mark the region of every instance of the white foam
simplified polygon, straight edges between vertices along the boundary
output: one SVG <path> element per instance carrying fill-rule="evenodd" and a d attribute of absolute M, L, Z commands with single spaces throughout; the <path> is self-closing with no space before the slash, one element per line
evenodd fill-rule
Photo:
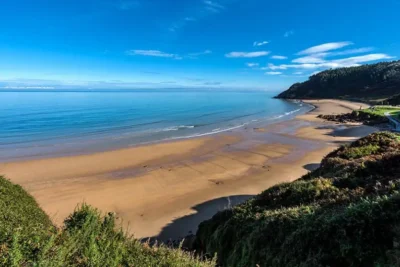
<path fill-rule="evenodd" d="M 205 136 L 215 134 L 232 130 L 240 128 L 248 124 L 249 123 L 245 123 L 240 125 L 228 128 L 220 129 L 214 129 L 213 131 L 204 133 L 196 134 L 187 136 L 175 137 L 168 138 L 161 140 L 164 141 L 170 140 L 185 139 L 197 137 Z"/>

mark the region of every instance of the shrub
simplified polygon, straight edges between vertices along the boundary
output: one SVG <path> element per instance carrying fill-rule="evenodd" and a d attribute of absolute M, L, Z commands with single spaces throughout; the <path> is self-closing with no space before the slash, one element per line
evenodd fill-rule
<path fill-rule="evenodd" d="M 204 252 L 212 254 L 217 252 L 219 263 L 224 266 L 308 266 L 393 266 L 400 261 L 399 239 L 400 219 L 400 144 L 398 135 L 385 132 L 372 134 L 349 145 L 341 147 L 323 158 L 320 168 L 293 182 L 277 185 L 266 190 L 259 195 L 242 204 L 222 213 L 217 214 L 211 219 L 201 224 L 197 233 L 199 248 Z"/>
<path fill-rule="evenodd" d="M 179 249 L 174 249 L 163 246 L 151 246 L 144 244 L 125 233 L 118 225 L 114 213 L 109 213 L 104 216 L 97 210 L 85 204 L 80 206 L 66 219 L 62 228 L 58 228 L 52 225 L 47 215 L 42 211 L 33 198 L 19 186 L 13 184 L 0 176 L 0 266 L 147 266 L 194 266 L 198 267 L 215 266 L 215 261 L 202 261 L 192 254 Z"/>

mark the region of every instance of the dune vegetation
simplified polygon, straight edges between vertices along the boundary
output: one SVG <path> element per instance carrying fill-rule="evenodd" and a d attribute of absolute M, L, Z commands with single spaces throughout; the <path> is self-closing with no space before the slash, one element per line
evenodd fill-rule
<path fill-rule="evenodd" d="M 174 249 L 163 246 L 150 246 L 127 235 L 118 225 L 114 213 L 109 213 L 103 216 L 99 211 L 85 204 L 78 207 L 75 212 L 65 219 L 64 226 L 60 228 L 54 226 L 49 218 L 30 195 L 19 186 L 12 183 L 0 176 L 0 266 L 147 266 L 196 266 L 200 267 L 215 266 L 215 261 L 202 261 L 193 255 L 180 249 Z"/>
<path fill-rule="evenodd" d="M 306 267 L 319 266 L 400 266 L 400 136 L 389 132 L 381 132 L 372 134 L 349 145 L 343 146 L 328 155 L 323 159 L 319 168 L 293 182 L 276 185 L 242 204 L 218 213 L 211 219 L 202 223 L 197 233 L 197 249 L 211 255 L 218 252 L 218 261 L 223 266 L 302 266 Z"/>

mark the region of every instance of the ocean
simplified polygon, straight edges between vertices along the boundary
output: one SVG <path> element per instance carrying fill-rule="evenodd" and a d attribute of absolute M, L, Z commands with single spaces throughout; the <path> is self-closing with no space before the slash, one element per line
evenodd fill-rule
<path fill-rule="evenodd" d="M 229 131 L 235 131 L 261 123 L 265 124 L 288 119 L 308 111 L 310 107 L 298 102 L 289 102 L 273 98 L 273 93 L 261 91 L 219 91 L 203 90 L 199 91 L 187 90 L 158 89 L 150 90 L 54 91 L 45 90 L 39 91 L 0 91 L 0 161 L 30 158 L 83 153 L 121 148 L 160 141 L 203 136 Z"/>

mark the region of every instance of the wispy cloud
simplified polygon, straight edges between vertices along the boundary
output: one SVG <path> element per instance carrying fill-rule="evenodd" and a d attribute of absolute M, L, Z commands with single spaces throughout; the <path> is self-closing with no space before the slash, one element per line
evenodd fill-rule
<path fill-rule="evenodd" d="M 131 0 L 126 0 L 124 1 L 120 1 L 116 3 L 117 8 L 118 8 L 122 10 L 129 10 L 138 7 L 140 5 L 139 1 Z"/>
<path fill-rule="evenodd" d="M 298 71 L 293 73 L 295 75 L 302 75 L 304 73 L 302 72 Z"/>
<path fill-rule="evenodd" d="M 181 59 L 181 57 L 177 54 L 167 53 L 157 50 L 130 50 L 126 51 L 126 54 L 130 56 L 137 56 L 135 55 L 144 56 L 159 57 L 168 58 Z"/>
<path fill-rule="evenodd" d="M 357 54 L 369 52 L 374 50 L 374 48 L 372 47 L 363 47 L 365 48 L 352 49 L 336 52 L 332 52 L 327 54 L 327 56 L 338 56 L 342 55 Z"/>
<path fill-rule="evenodd" d="M 147 56 L 156 57 L 171 58 L 181 60 L 179 59 L 188 58 L 195 59 L 203 55 L 211 54 L 213 52 L 210 50 L 206 50 L 199 52 L 189 53 L 185 55 L 181 55 L 172 53 L 169 53 L 163 52 L 159 50 L 129 50 L 125 52 L 126 55 L 133 56 Z"/>
<path fill-rule="evenodd" d="M 294 34 L 294 31 L 292 30 L 288 30 L 290 31 L 286 31 L 284 34 L 284 38 L 285 36 L 286 38 Z"/>
<path fill-rule="evenodd" d="M 257 41 L 253 43 L 253 46 L 257 47 L 255 46 L 261 46 L 265 45 L 269 43 L 268 41 L 264 41 L 258 42 Z"/>
<path fill-rule="evenodd" d="M 259 63 L 246 63 L 247 66 L 253 68 L 251 67 L 255 67 L 259 66 Z"/>
<path fill-rule="evenodd" d="M 198 21 L 213 14 L 216 14 L 222 12 L 225 8 L 226 7 L 216 1 L 206 0 L 202 1 L 202 2 L 200 6 L 192 10 L 190 14 L 188 14 L 184 17 L 175 21 L 168 27 L 168 31 L 172 32 L 170 33 L 175 33 L 179 30 L 183 28 L 188 24 L 193 22 Z"/>
<path fill-rule="evenodd" d="M 265 72 L 266 75 L 280 75 L 283 73 L 281 72 L 272 71 L 270 72 Z"/>
<path fill-rule="evenodd" d="M 213 52 L 210 50 L 205 50 L 201 52 L 189 53 L 187 56 L 187 57 L 192 58 L 198 58 L 199 56 L 211 54 Z"/>
<path fill-rule="evenodd" d="M 218 86 L 223 84 L 220 82 L 204 82 L 203 85 L 212 86 Z"/>
<path fill-rule="evenodd" d="M 219 13 L 222 10 L 226 8 L 222 5 L 214 1 L 206 0 L 204 2 L 205 6 L 206 4 L 205 8 L 210 11 L 215 13 Z"/>
<path fill-rule="evenodd" d="M 354 44 L 351 42 L 345 41 L 347 42 L 336 42 L 326 43 L 308 48 L 297 53 L 299 55 L 308 55 L 312 54 L 321 53 L 329 51 L 334 50 L 350 45 Z"/>
<path fill-rule="evenodd" d="M 285 56 L 278 55 L 274 55 L 270 57 L 273 59 L 275 59 L 282 60 L 287 59 L 287 57 Z"/>
<path fill-rule="evenodd" d="M 385 59 L 389 59 L 394 58 L 386 54 L 367 54 L 367 55 L 352 57 L 340 59 L 331 60 L 327 60 L 319 63 L 317 62 L 311 63 L 289 64 L 273 65 L 275 64 L 268 64 L 268 69 L 273 70 L 285 70 L 290 68 L 301 69 L 317 69 L 336 68 L 345 67 L 358 66 L 362 63 Z"/>
<path fill-rule="evenodd" d="M 377 60 L 386 59 L 391 59 L 394 57 L 384 54 L 369 54 L 367 55 L 359 56 L 341 59 L 333 60 L 334 63 L 342 64 L 346 65 L 350 65 L 355 64 L 368 62 Z"/>
<path fill-rule="evenodd" d="M 375 48 L 369 47 L 354 49 L 347 50 L 335 52 L 328 52 L 330 51 L 321 52 L 321 50 L 327 49 L 331 48 L 332 49 L 339 49 L 337 48 L 333 48 L 334 47 L 346 46 L 345 45 L 344 43 L 329 43 L 329 45 L 323 45 L 314 47 L 312 47 L 316 49 L 310 49 L 313 51 L 317 51 L 317 53 L 307 54 L 306 56 L 298 58 L 297 58 L 291 61 L 294 63 L 299 63 L 303 64 L 314 63 L 321 63 L 328 62 L 327 57 L 332 57 L 346 55 L 369 52 L 373 50 Z"/>
<path fill-rule="evenodd" d="M 258 51 L 256 52 L 231 52 L 225 55 L 228 58 L 252 58 L 265 56 L 269 54 L 271 52 L 267 51 Z"/>
<path fill-rule="evenodd" d="M 173 24 L 167 29 L 171 32 L 174 32 L 182 27 L 182 24 Z"/>

